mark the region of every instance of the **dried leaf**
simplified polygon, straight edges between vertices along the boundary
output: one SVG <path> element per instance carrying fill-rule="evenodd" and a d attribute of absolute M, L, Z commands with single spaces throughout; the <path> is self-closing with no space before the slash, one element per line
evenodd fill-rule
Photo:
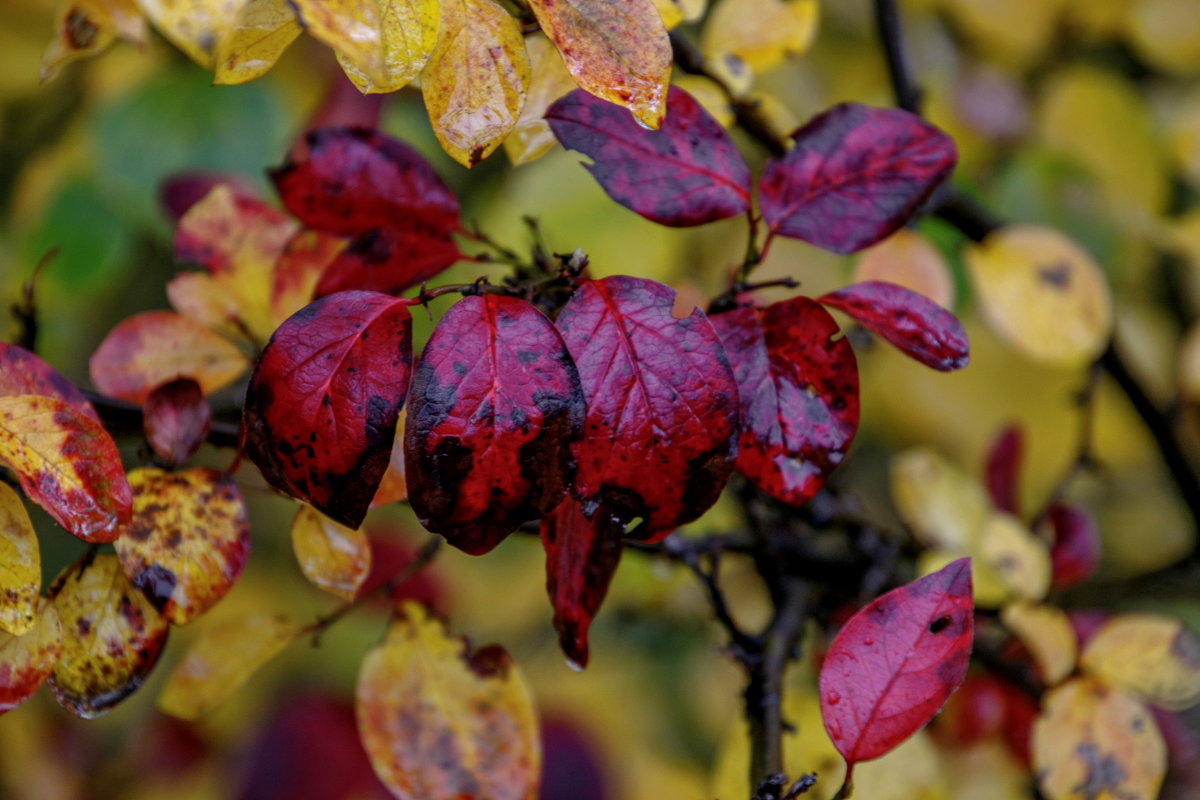
<path fill-rule="evenodd" d="M 241 8 L 248 0 L 137 0 L 141 9 L 159 31 L 170 41 L 200 66 L 210 70 L 215 65 L 217 44 L 234 26 Z"/>
<path fill-rule="evenodd" d="M 290 0 L 244 0 L 229 30 L 218 42 L 215 54 L 215 70 L 214 83 L 224 85 L 241 84 L 262 76 L 272 68 L 286 49 L 302 32 Z"/>
<path fill-rule="evenodd" d="M 1061 609 L 1047 605 L 1037 605 L 1027 602 L 1015 602 L 1004 607 L 1001 611 L 1000 620 L 1028 649 L 1038 667 L 1041 679 L 1047 686 L 1053 686 L 1071 674 L 1075 667 L 1077 655 L 1077 648 L 1075 632 L 1068 617 Z"/>
<path fill-rule="evenodd" d="M 911 229 L 901 228 L 882 241 L 861 252 L 854 274 L 854 282 L 882 281 L 897 284 L 920 294 L 947 309 L 952 309 L 955 293 L 955 284 L 945 258 L 933 243 L 924 235 Z"/>
<path fill-rule="evenodd" d="M 75 410 L 99 423 L 100 417 L 81 391 L 55 369 L 34 354 L 16 345 L 0 342 L 0 396 L 33 395 L 57 398 L 72 406 Z"/>
<path fill-rule="evenodd" d="M 533 161 L 551 149 L 557 141 L 544 117 L 545 112 L 553 103 L 573 90 L 576 85 L 553 44 L 541 32 L 525 37 L 531 75 L 525 102 L 515 125 L 504 141 L 505 152 L 511 163 L 515 166 Z"/>
<path fill-rule="evenodd" d="M 80 539 L 90 542 L 106 542 L 114 540 L 129 521 L 131 504 L 130 491 L 115 442 L 100 424 L 61 400 L 49 397 L 21 395 L 0 398 L 0 460 L 16 472 L 22 489 L 29 498 L 40 505 L 62 526 Z"/>
<path fill-rule="evenodd" d="M 227 593 L 241 573 L 250 549 L 249 531 L 243 502 L 233 481 L 210 469 L 194 469 L 173 473 L 150 467 L 134 470 L 129 477 L 133 492 L 133 523 L 114 544 L 125 574 L 159 612 L 173 624 L 183 625 L 204 613 Z"/>
<path fill-rule="evenodd" d="M 535 710 L 522 677 L 504 649 L 494 645 L 469 654 L 465 641 L 448 635 L 443 624 L 418 605 L 407 602 L 393 622 L 385 642 L 367 654 L 361 667 L 355 696 L 360 734 L 376 773 L 399 800 L 454 800 L 478 797 L 493 800 L 532 800 L 536 797 L 540 757 Z"/>
<path fill-rule="evenodd" d="M 1039 601 L 1045 597 L 1050 588 L 1051 568 L 1048 548 L 1043 540 L 1038 538 L 1015 516 L 1002 512 L 997 512 L 991 516 L 982 529 L 978 551 L 972 551 L 980 561 L 989 566 L 1015 596 L 1029 600 Z"/>
<path fill-rule="evenodd" d="M 67 635 L 63 636 L 61 654 L 50 678 L 50 686 L 58 703 L 73 714 L 86 719 L 101 716 L 140 686 L 156 663 L 168 636 L 169 625 L 124 575 L 117 556 L 109 554 L 88 555 L 62 572 L 50 586 L 49 597 Z"/>
<path fill-rule="evenodd" d="M 133 0 L 63 0 L 58 6 L 55 16 L 54 35 L 42 58 L 40 77 L 43 83 L 54 79 L 66 64 L 97 54 L 109 46 L 119 36 L 140 43 L 144 42 L 146 35 L 145 22 Z"/>
<path fill-rule="evenodd" d="M 303 574 L 313 585 L 347 601 L 354 599 L 371 569 L 371 546 L 364 531 L 340 525 L 309 506 L 302 506 L 294 517 L 291 527 L 291 540 L 294 553 Z"/>
<path fill-rule="evenodd" d="M 41 560 L 37 534 L 19 495 L 5 483 L 0 483 L 0 629 L 16 636 L 23 636 L 34 627 L 41 586 Z"/>
<path fill-rule="evenodd" d="M 815 0 L 722 0 L 713 9 L 705 24 L 701 41 L 702 50 L 708 60 L 717 61 L 732 57 L 739 59 L 756 72 L 764 72 L 778 65 L 788 56 L 807 52 L 816 34 L 819 9 Z"/>
<path fill-rule="evenodd" d="M 1154 704 L 1170 710 L 1182 710 L 1200 702 L 1200 639 L 1180 621 L 1165 616 L 1152 614 L 1121 614 L 1106 622 L 1088 642 L 1081 659 L 1082 669 L 1111 684 L 1138 693 Z"/>
<path fill-rule="evenodd" d="M 48 678 L 60 656 L 62 639 L 62 630 L 57 613 L 49 600 L 42 600 L 37 610 L 36 623 L 21 636 L 0 632 L 0 714 L 10 711 L 28 699 Z"/>
<path fill-rule="evenodd" d="M 199 384 L 188 378 L 181 378 L 154 389 L 146 399 L 143 409 L 143 420 L 146 438 L 155 454 L 172 464 L 178 465 L 188 460 L 205 441 L 211 426 L 211 409 L 200 388 Z"/>
<path fill-rule="evenodd" d="M 272 659 L 303 632 L 302 627 L 277 614 L 252 613 L 231 618 L 204 630 L 168 677 L 157 699 L 158 708 L 165 713 L 185 720 L 197 720 L 224 703 L 259 669 Z"/>

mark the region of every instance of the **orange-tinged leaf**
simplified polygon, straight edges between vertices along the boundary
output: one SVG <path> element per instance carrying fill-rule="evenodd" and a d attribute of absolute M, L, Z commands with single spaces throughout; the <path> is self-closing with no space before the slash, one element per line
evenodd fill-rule
<path fill-rule="evenodd" d="M 1200 702 L 1200 639 L 1180 621 L 1160 614 L 1120 614 L 1104 624 L 1089 641 L 1081 659 L 1082 669 L 1109 683 L 1140 694 L 1151 703 L 1172 710 L 1182 710 Z"/>
<path fill-rule="evenodd" d="M 581 88 L 605 100 L 627 107 L 643 125 L 657 130 L 665 115 L 667 86 L 672 65 L 672 50 L 663 21 L 651 0 L 530 0 L 530 6 L 543 30 L 559 50 L 569 71 Z"/>
<path fill-rule="evenodd" d="M 60 655 L 49 681 L 55 698 L 62 707 L 79 717 L 92 718 L 105 713 L 140 686 L 156 663 L 168 636 L 169 625 L 125 576 L 115 554 L 88 554 L 61 573 L 50 586 L 49 595 L 65 631 Z"/>
<path fill-rule="evenodd" d="M 43 56 L 40 77 L 43 82 L 52 80 L 66 64 L 99 53 L 111 44 L 119 36 L 141 43 L 145 38 L 145 23 L 133 0 L 65 0 L 59 4 L 55 18 L 55 33 Z"/>
<path fill-rule="evenodd" d="M 389 631 L 386 641 L 367 655 L 361 666 L 356 694 L 356 710 L 363 743 L 378 776 L 399 800 L 457 800 L 477 797 L 492 800 L 532 800 L 536 797 L 540 755 L 534 707 L 522 677 L 506 652 L 495 644 L 470 654 L 464 640 L 448 635 L 443 624 L 430 616 L 426 608 L 410 602 L 402 607 Z"/>
<path fill-rule="evenodd" d="M 157 29 L 170 41 L 196 63 L 205 68 L 213 68 L 217 44 L 232 27 L 240 9 L 248 0 L 137 0 L 141 8 Z"/>
<path fill-rule="evenodd" d="M 93 384 L 105 394 L 134 403 L 142 403 L 154 388 L 182 376 L 195 380 L 207 396 L 236 380 L 247 368 L 249 361 L 237 347 L 202 325 L 178 313 L 166 311 L 150 311 L 134 315 L 122 321 L 106 336 L 89 361 L 89 370 Z"/>
<path fill-rule="evenodd" d="M 41 561 L 37 535 L 19 495 L 5 483 L 0 483 L 0 629 L 16 636 L 23 636 L 34 626 L 41 584 Z"/>
<path fill-rule="evenodd" d="M 247 0 L 239 10 L 230 31 L 217 42 L 214 84 L 241 84 L 261 76 L 271 69 L 286 49 L 302 33 L 295 12 L 287 0 Z"/>
<path fill-rule="evenodd" d="M 1082 366 L 1097 357 L 1107 345 L 1114 324 L 1111 292 L 1098 265 L 1083 248 L 1053 228 L 1033 225 L 1011 225 L 997 231 L 965 251 L 966 261 L 983 313 L 993 329 L 1010 344 L 1033 360 L 1064 366 Z"/>
<path fill-rule="evenodd" d="M 924 296 L 946 308 L 952 308 L 955 290 L 954 283 L 945 259 L 934 245 L 921 233 L 903 227 L 886 239 L 862 252 L 855 270 L 854 282 L 885 281 L 903 286 Z"/>
<path fill-rule="evenodd" d="M 1153 717 L 1139 701 L 1122 691 L 1091 678 L 1076 678 L 1050 691 L 1043 699 L 1042 711 L 1033 728 L 1032 755 L 1039 787 L 1047 800 L 1155 800 L 1167 766 L 1165 745 Z"/>
<path fill-rule="evenodd" d="M 544 35 L 538 33 L 525 38 L 530 67 L 530 79 L 525 102 L 517 122 L 504 142 L 505 153 L 513 165 L 520 165 L 534 160 L 550 150 L 557 142 L 543 116 L 550 105 L 574 89 L 576 85 L 554 46 Z"/>
<path fill-rule="evenodd" d="M 530 64 L 519 24 L 516 19 L 491 0 L 441 0 L 441 24 L 438 43 L 422 74 L 421 86 L 425 104 L 435 135 L 445 151 L 459 163 L 470 168 L 494 151 L 517 123 L 530 82 Z"/>
<path fill-rule="evenodd" d="M 731 56 L 740 60 L 757 72 L 765 71 L 781 63 L 786 56 L 806 52 L 815 37 L 819 13 L 816 0 L 721 0 L 714 8 L 705 24 L 701 45 L 705 56 L 712 61 L 721 61 Z"/>
<path fill-rule="evenodd" d="M 116 538 L 130 517 L 131 500 L 130 491 L 115 443 L 100 424 L 60 399 L 28 395 L 0 397 L 0 460 L 16 472 L 22 489 L 30 499 L 42 506 L 57 522 L 77 537 L 89 542 L 108 542 Z"/>
<path fill-rule="evenodd" d="M 301 230 L 290 239 L 277 260 L 273 271 L 270 295 L 271 314 L 276 327 L 297 311 L 311 302 L 319 279 L 324 270 L 346 247 L 349 240 L 340 236 L 312 230 Z"/>
<path fill-rule="evenodd" d="M 1015 516 L 1002 512 L 993 514 L 982 529 L 977 556 L 989 566 L 1014 596 L 1035 601 L 1044 598 L 1050 587 L 1052 571 L 1049 549 L 1045 542 L 1034 535 Z"/>
<path fill-rule="evenodd" d="M 404 431 L 404 417 L 401 417 L 398 423 L 389 465 L 371 502 L 371 508 L 407 499 L 408 493 L 404 467 L 404 451 L 403 447 Z"/>
<path fill-rule="evenodd" d="M 203 631 L 168 677 L 157 699 L 158 708 L 165 713 L 187 720 L 196 720 L 226 702 L 253 674 L 277 655 L 291 642 L 303 633 L 303 628 L 278 614 L 253 613 L 226 620 Z"/>
<path fill-rule="evenodd" d="M 346 600 L 352 600 L 370 571 L 371 563 L 371 548 L 364 530 L 346 527 L 324 516 L 306 504 L 300 508 L 292 521 L 291 536 L 293 550 L 302 572 L 309 581 L 319 588 Z"/>
<path fill-rule="evenodd" d="M 364 93 L 387 93 L 402 88 L 418 75 L 436 46 L 439 23 L 439 0 L 293 0 L 299 19 L 308 32 L 332 48 L 348 78 Z"/>
<path fill-rule="evenodd" d="M 49 601 L 43 600 L 37 613 L 36 624 L 23 635 L 17 636 L 10 633 L 0 633 L 0 714 L 12 710 L 31 696 L 49 676 L 60 655 L 62 632 L 57 612 Z"/>
<path fill-rule="evenodd" d="M 132 471 L 128 477 L 133 491 L 133 520 L 126 532 L 114 545 L 126 576 L 138 587 L 153 606 L 173 624 L 183 625 L 206 611 L 228 592 L 242 571 L 250 549 L 249 531 L 243 502 L 233 481 L 210 469 L 192 469 L 174 473 L 149 467 Z"/>
<path fill-rule="evenodd" d="M 1063 680 L 1074 670 L 1077 657 L 1077 639 L 1073 628 L 1065 612 L 1054 606 L 1036 604 L 1025 601 L 1018 601 L 1003 607 L 1000 616 L 1001 621 L 1028 649 L 1038 667 L 1041 679 L 1047 685 L 1053 685 Z"/>

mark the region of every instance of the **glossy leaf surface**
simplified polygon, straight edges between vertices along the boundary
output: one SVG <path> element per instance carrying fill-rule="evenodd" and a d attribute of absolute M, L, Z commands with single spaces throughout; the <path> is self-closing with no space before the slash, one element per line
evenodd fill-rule
<path fill-rule="evenodd" d="M 586 515 L 602 504 L 626 524 L 640 516 L 643 521 L 633 535 L 654 539 L 695 518 L 715 502 L 730 475 L 736 455 L 738 427 L 738 391 L 726 354 L 710 321 L 697 309 L 682 319 L 672 316 L 674 292 L 658 282 L 626 276 L 613 276 L 600 281 L 584 281 L 560 313 L 556 323 L 578 369 L 587 405 L 584 438 L 571 446 L 578 468 L 572 492 L 582 502 Z"/>
<path fill-rule="evenodd" d="M 313 296 L 319 298 L 342 291 L 364 290 L 396 295 L 437 275 L 461 258 L 458 247 L 445 233 L 418 223 L 412 223 L 401 227 L 376 229 L 360 235 L 349 242 L 330 262 L 318 279 Z"/>
<path fill-rule="evenodd" d="M 247 453 L 273 487 L 312 504 L 325 515 L 350 527 L 359 527 L 388 465 L 398 417 L 408 390 L 412 358 L 411 317 L 404 303 L 374 292 L 343 292 L 311 303 L 282 324 L 265 348 L 252 375 L 243 412 Z"/>
<path fill-rule="evenodd" d="M 168 636 L 169 624 L 126 578 L 116 555 L 100 554 L 92 558 L 85 557 L 64 570 L 50 586 L 49 595 L 64 629 L 61 654 L 50 678 L 50 686 L 58 703 L 73 714 L 86 719 L 102 715 L 140 686 L 156 663 Z"/>
<path fill-rule="evenodd" d="M 246 0 L 239 9 L 229 32 L 218 41 L 215 56 L 214 84 L 241 84 L 262 76 L 273 67 L 283 53 L 300 34 L 302 30 L 297 20 L 296 13 L 288 0 Z"/>
<path fill-rule="evenodd" d="M 831 740 L 849 764 L 877 758 L 895 747 L 927 723 L 964 678 L 972 644 L 973 612 L 970 560 L 961 558 L 940 571 L 882 595 L 853 616 L 836 636 L 826 656 L 820 674 L 821 713 Z"/>
<path fill-rule="evenodd" d="M 172 381 L 154 389 L 147 397 L 143 407 L 143 421 L 146 438 L 155 454 L 172 464 L 181 464 L 190 458 L 204 442 L 210 430 L 212 411 L 197 382 L 187 378 Z"/>
<path fill-rule="evenodd" d="M 315 586 L 345 600 L 353 600 L 371 568 L 372 552 L 366 533 L 361 529 L 348 528 L 329 519 L 311 507 L 301 506 L 293 520 L 290 531 L 293 551 L 304 576 Z"/>
<path fill-rule="evenodd" d="M 232 586 L 241 573 L 249 554 L 250 542 L 248 524 L 242 499 L 233 481 L 210 469 L 193 469 L 172 473 L 148 466 L 131 472 L 129 478 L 133 491 L 133 521 L 125 533 L 114 544 L 126 576 L 172 624 L 183 625 L 210 609 Z"/>
<path fill-rule="evenodd" d="M 817 116 L 793 134 L 795 145 L 782 159 L 770 161 L 759 184 L 762 215 L 772 233 L 803 240 L 836 253 L 851 253 L 878 242 L 902 226 L 951 172 L 957 157 L 953 141 L 944 133 L 914 115 L 898 109 L 880 109 L 844 102 Z"/>
<path fill-rule="evenodd" d="M 969 350 L 967 336 L 961 324 L 955 316 L 924 296 L 892 283 L 874 281 L 851 285 L 818 298 L 820 303 L 843 311 L 865 327 L 895 346 L 903 353 L 925 365 L 940 371 L 951 371 L 963 368 L 968 364 Z"/>
<path fill-rule="evenodd" d="M 42 577 L 40 550 L 36 532 L 19 495 L 5 483 L 0 483 L 0 630 L 19 637 L 26 634 L 35 624 Z"/>
<path fill-rule="evenodd" d="M 579 375 L 556 328 L 542 313 L 524 300 L 488 294 L 465 297 L 447 311 L 429 340 L 414 373 L 404 441 L 408 499 L 422 524 L 431 531 L 442 533 L 450 543 L 472 554 L 486 553 L 522 523 L 553 510 L 565 495 L 572 472 L 570 444 L 582 434 L 585 406 Z"/>
<path fill-rule="evenodd" d="M 1200 702 L 1200 639 L 1180 621 L 1166 616 L 1142 613 L 1116 615 L 1098 630 L 1088 643 L 1081 658 L 1081 666 L 1088 672 L 1113 685 L 1138 693 L 1154 704 L 1172 710 L 1182 710 Z"/>
<path fill-rule="evenodd" d="M 801 296 L 760 309 L 742 307 L 710 317 L 733 364 L 741 405 L 741 427 L 736 468 L 769 495 L 795 506 L 810 501 L 844 457 L 857 429 L 859 417 L 859 383 L 855 356 L 848 340 L 839 336 L 838 324 L 818 303 Z"/>
<path fill-rule="evenodd" d="M 37 611 L 36 621 L 27 632 L 19 636 L 0 631 L 0 714 L 14 709 L 30 697 L 47 680 L 60 656 L 62 644 L 62 628 L 56 611 L 48 600 L 42 600 Z"/>
<path fill-rule="evenodd" d="M 110 542 L 120 535 L 121 529 L 130 519 L 131 495 L 115 442 L 101 425 L 62 400 L 49 397 L 21 395 L 0 398 L 0 460 L 15 472 L 26 495 L 41 506 L 63 527 L 82 540 L 90 542 Z"/>
<path fill-rule="evenodd" d="M 583 153 L 593 160 L 586 167 L 613 200 L 654 222 L 674 226 L 692 226 L 745 213 L 750 201 L 750 171 L 725 130 L 685 90 L 671 86 L 667 100 L 668 116 L 659 130 L 646 130 L 618 107 L 578 89 L 550 106 L 545 117 L 558 140 L 566 147 Z"/>
<path fill-rule="evenodd" d="M 33 395 L 56 398 L 70 405 L 82 414 L 100 423 L 99 416 L 79 388 L 44 361 L 34 354 L 16 345 L 0 342 L 0 396 Z"/>
<path fill-rule="evenodd" d="M 399 800 L 531 800 L 536 797 L 540 757 L 535 710 L 521 674 L 503 649 L 493 644 L 471 654 L 464 640 L 448 635 L 444 625 L 418 604 L 406 603 L 392 624 L 384 643 L 367 654 L 360 669 L 356 695 L 356 711 L 362 740 L 377 775 Z"/>

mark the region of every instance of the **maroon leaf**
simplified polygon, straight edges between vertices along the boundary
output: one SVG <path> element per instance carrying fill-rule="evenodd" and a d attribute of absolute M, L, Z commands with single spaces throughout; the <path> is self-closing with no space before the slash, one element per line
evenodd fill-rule
<path fill-rule="evenodd" d="M 1017 425 L 1010 425 L 1003 429 L 993 442 L 987 456 L 985 467 L 985 484 L 993 503 L 997 509 L 1019 515 L 1019 504 L 1018 495 L 1020 466 L 1024 448 L 1022 429 Z"/>
<path fill-rule="evenodd" d="M 286 320 L 272 336 L 254 369 L 247 392 L 243 420 L 247 453 L 274 488 L 306 501 L 331 518 L 350 527 L 359 527 L 389 462 L 398 417 L 408 390 L 412 358 L 411 317 L 404 301 L 371 291 L 337 293 L 308 305 Z"/>
<path fill-rule="evenodd" d="M 11 396 L 29 394 L 57 398 L 97 423 L 101 422 L 99 416 L 80 389 L 36 355 L 16 345 L 0 342 L 0 396 Z"/>
<path fill-rule="evenodd" d="M 591 519 L 585 516 L 579 502 L 568 497 L 554 512 L 542 520 L 540 530 L 543 545 L 546 552 L 547 591 L 554 610 L 554 625 L 559 637 L 560 645 L 569 660 L 580 669 L 588 663 L 588 629 L 605 596 L 620 559 L 625 525 L 603 506 L 594 512 Z"/>
<path fill-rule="evenodd" d="M 180 464 L 193 456 L 207 437 L 211 423 L 211 409 L 197 382 L 187 378 L 181 378 L 162 385 L 153 390 L 147 398 L 143 407 L 145 435 L 153 451 L 160 457 L 173 464 Z"/>
<path fill-rule="evenodd" d="M 401 227 L 379 228 L 357 236 L 323 271 L 316 286 L 315 297 L 321 297 L 341 291 L 359 289 L 398 294 L 435 276 L 462 257 L 457 246 L 444 232 L 416 223 Z"/>
<path fill-rule="evenodd" d="M 270 172 L 285 206 L 309 228 L 353 237 L 376 229 L 414 223 L 446 236 L 458 228 L 459 207 L 456 199 L 430 165 L 412 148 L 379 132 L 361 128 L 331 127 L 312 131 L 306 137 L 308 149 L 307 157 L 290 159 L 284 166 Z"/>
<path fill-rule="evenodd" d="M 738 401 L 737 389 L 725 352 L 711 323 L 698 308 L 682 319 L 672 316 L 674 291 L 658 282 L 626 276 L 613 276 L 598 281 L 584 280 L 560 313 L 557 324 L 580 375 L 587 406 L 584 438 L 571 446 L 578 465 L 573 491 L 590 518 L 601 504 L 625 524 L 639 517 L 643 520 L 634 535 L 659 540 L 678 525 L 695 519 L 715 502 L 731 473 L 736 454 Z"/>
<path fill-rule="evenodd" d="M 831 644 L 820 673 L 819 688 L 823 721 L 832 741 L 849 765 L 883 756 L 927 723 L 965 677 L 972 643 L 973 603 L 970 559 L 955 560 L 945 568 L 875 599 L 848 621 Z"/>
<path fill-rule="evenodd" d="M 771 496 L 794 505 L 803 505 L 815 495 L 835 467 L 841 462 L 855 434 L 859 418 L 859 381 L 854 351 L 846 338 L 835 339 L 839 332 L 836 322 L 819 304 L 808 298 L 798 297 L 760 309 L 744 307 L 710 317 L 734 365 L 741 405 L 741 428 L 736 469 Z"/>
<path fill-rule="evenodd" d="M 673 85 L 668 94 L 666 119 L 658 131 L 645 129 L 623 108 L 576 89 L 553 104 L 544 115 L 557 139 L 566 147 L 583 153 L 594 160 L 587 168 L 612 199 L 648 219 L 668 226 L 694 226 L 746 212 L 750 201 L 750 171 L 725 130 L 685 91 Z"/>
<path fill-rule="evenodd" d="M 895 346 L 911 358 L 940 371 L 951 371 L 965 367 L 968 362 L 968 340 L 962 325 L 954 315 L 921 294 L 895 284 L 879 281 L 869 281 L 848 286 L 819 298 L 819 302 L 842 311 Z"/>
<path fill-rule="evenodd" d="M 470 554 L 488 552 L 520 525 L 552 510 L 564 497 L 573 471 L 569 443 L 581 436 L 585 409 L 578 373 L 556 328 L 541 312 L 523 300 L 495 295 L 465 296 L 444 315 L 428 342 L 414 371 L 405 435 L 405 473 L 411 505 L 424 526 Z"/>
<path fill-rule="evenodd" d="M 818 116 L 792 134 L 796 145 L 780 160 L 770 161 L 759 183 L 761 211 L 771 233 L 800 239 L 836 253 L 852 253 L 879 241 L 903 225 L 953 169 L 957 156 L 953 140 L 934 126 L 900 109 L 880 109 L 844 102 Z"/>
<path fill-rule="evenodd" d="M 203 198 L 219 185 L 228 185 L 238 199 L 256 200 L 257 194 L 254 189 L 242 176 L 235 173 L 223 173 L 198 171 L 178 173 L 164 180 L 159 187 L 159 199 L 163 207 L 176 223 L 197 202 Z"/>
<path fill-rule="evenodd" d="M 1056 503 L 1049 510 L 1047 518 L 1054 532 L 1054 540 L 1051 549 L 1052 579 L 1054 588 L 1061 589 L 1076 585 L 1090 576 L 1099 565 L 1101 550 L 1099 533 L 1095 520 L 1086 509 L 1067 503 Z"/>

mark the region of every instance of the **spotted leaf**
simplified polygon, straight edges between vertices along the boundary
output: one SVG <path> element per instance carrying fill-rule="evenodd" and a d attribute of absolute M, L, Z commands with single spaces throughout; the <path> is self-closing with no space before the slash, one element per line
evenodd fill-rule
<path fill-rule="evenodd" d="M 1171 710 L 1187 709 L 1200 701 L 1200 637 L 1178 620 L 1158 614 L 1119 614 L 1100 627 L 1089 641 L 1081 657 L 1081 668 L 1110 684 L 1139 694 L 1152 703 Z"/>
<path fill-rule="evenodd" d="M 0 629 L 16 636 L 23 636 L 34 626 L 41 587 L 41 565 L 40 550 L 36 533 L 19 495 L 6 484 L 0 482 Z"/>
<path fill-rule="evenodd" d="M 42 600 L 38 609 L 35 623 L 22 636 L 0 631 L 0 714 L 12 710 L 29 698 L 47 680 L 60 656 L 62 644 L 62 630 L 57 613 L 50 601 Z"/>
<path fill-rule="evenodd" d="M 347 290 L 365 290 L 397 295 L 436 276 L 462 257 L 457 245 L 442 232 L 416 222 L 411 222 L 400 227 L 378 228 L 355 237 L 334 257 L 318 278 L 313 295 L 317 298 Z"/>
<path fill-rule="evenodd" d="M 34 354 L 16 345 L 0 342 L 0 396 L 33 395 L 57 398 L 70 405 L 82 414 L 97 422 L 101 421 L 95 410 L 80 390 L 56 370 Z"/>

